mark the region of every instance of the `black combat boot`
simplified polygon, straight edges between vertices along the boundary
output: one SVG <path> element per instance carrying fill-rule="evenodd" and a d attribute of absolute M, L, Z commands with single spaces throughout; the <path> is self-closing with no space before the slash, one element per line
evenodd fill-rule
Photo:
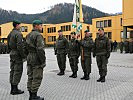
<path fill-rule="evenodd" d="M 12 85 L 13 89 L 11 93 L 13 95 L 23 94 L 25 92 L 20 90 L 19 90 L 17 85 Z"/>
<path fill-rule="evenodd" d="M 97 82 L 101 82 L 102 78 L 101 75 L 100 77 L 97 81 Z"/>
<path fill-rule="evenodd" d="M 89 77 L 90 74 L 87 74 L 85 78 L 85 80 L 89 80 L 90 79 L 90 75 Z"/>
<path fill-rule="evenodd" d="M 72 77 L 73 78 L 77 78 L 77 71 L 75 71 Z"/>
<path fill-rule="evenodd" d="M 105 82 L 105 77 L 106 76 L 102 77 L 101 82 L 101 83 Z"/>
<path fill-rule="evenodd" d="M 31 97 L 29 100 L 43 100 L 45 99 L 39 96 L 37 96 L 37 92 L 34 93 L 31 93 L 32 96 Z"/>
<path fill-rule="evenodd" d="M 60 71 L 57 75 L 61 76 L 66 74 L 63 72 L 65 71 Z"/>
<path fill-rule="evenodd" d="M 84 72 L 84 76 L 80 79 L 83 80 L 86 78 L 87 74 L 87 73 Z"/>
<path fill-rule="evenodd" d="M 32 100 L 32 94 L 30 90 L 29 93 L 29 100 Z"/>

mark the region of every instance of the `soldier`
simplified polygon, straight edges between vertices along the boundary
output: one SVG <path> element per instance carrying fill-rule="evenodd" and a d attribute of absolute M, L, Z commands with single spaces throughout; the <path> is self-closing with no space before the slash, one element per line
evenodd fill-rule
<path fill-rule="evenodd" d="M 43 37 L 40 33 L 42 30 L 42 22 L 39 20 L 34 20 L 33 23 L 33 29 L 26 37 L 27 53 L 28 54 L 27 59 L 27 72 L 28 78 L 27 87 L 29 92 L 30 98 L 29 96 L 29 100 L 43 100 L 45 99 L 39 96 L 37 96 L 37 93 L 42 81 L 43 75 L 43 69 L 46 65 L 46 60 L 44 48 L 44 41 Z"/>
<path fill-rule="evenodd" d="M 129 53 L 129 41 L 127 39 L 124 43 L 125 49 L 125 53 Z"/>
<path fill-rule="evenodd" d="M 85 38 L 82 40 L 81 41 L 82 52 L 81 55 L 82 53 L 81 58 L 81 63 L 84 74 L 84 76 L 80 79 L 82 80 L 86 79 L 84 80 L 89 80 L 90 79 L 89 75 L 90 77 L 91 69 L 91 63 L 92 65 L 91 56 L 91 52 L 94 45 L 92 38 L 90 36 L 91 33 L 87 30 L 83 33 L 85 33 Z"/>
<path fill-rule="evenodd" d="M 115 42 L 113 44 L 114 48 L 114 52 L 117 52 L 117 44 L 118 44 L 115 39 Z"/>
<path fill-rule="evenodd" d="M 65 72 L 64 72 L 66 68 L 66 56 L 68 52 L 68 43 L 67 39 L 63 36 L 63 34 L 62 30 L 59 30 L 58 32 L 59 36 L 56 42 L 55 47 L 55 55 L 57 55 L 57 60 L 60 71 L 57 75 L 61 76 L 65 74 Z"/>
<path fill-rule="evenodd" d="M 0 54 L 2 54 L 2 42 L 0 42 Z"/>
<path fill-rule="evenodd" d="M 97 81 L 98 82 L 105 82 L 105 78 L 107 74 L 107 68 L 108 60 L 110 56 L 110 48 L 111 50 L 109 39 L 105 36 L 104 31 L 104 30 L 105 29 L 101 28 L 97 31 L 99 32 L 99 36 L 95 39 L 94 52 L 94 56 L 93 54 L 94 58 L 96 55 L 96 59 L 99 71 L 100 77 Z"/>
<path fill-rule="evenodd" d="M 10 53 L 10 70 L 11 68 L 10 75 L 11 90 L 10 94 L 15 95 L 24 93 L 24 91 L 19 90 L 18 87 L 19 82 L 20 82 L 23 70 L 23 59 L 25 58 L 22 47 L 23 43 L 23 37 L 21 32 L 19 31 L 21 26 L 21 22 L 17 20 L 13 21 L 13 27 L 14 27 L 12 31 L 10 33 L 7 38 L 8 42 L 7 41 L 9 51 Z"/>
<path fill-rule="evenodd" d="M 69 43 L 68 57 L 69 59 L 70 65 L 72 72 L 73 72 L 71 76 L 68 76 L 72 78 L 77 78 L 78 64 L 79 60 L 78 62 L 78 59 L 80 55 L 80 44 L 78 40 L 76 40 L 76 33 L 75 32 L 71 32 L 71 39 Z"/>
<path fill-rule="evenodd" d="M 120 53 L 123 53 L 124 44 L 122 40 L 119 45 L 120 47 Z"/>

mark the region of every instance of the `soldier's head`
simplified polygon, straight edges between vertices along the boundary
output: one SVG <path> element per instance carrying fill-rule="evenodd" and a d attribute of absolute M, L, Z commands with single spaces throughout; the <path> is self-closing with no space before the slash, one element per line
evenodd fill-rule
<path fill-rule="evenodd" d="M 85 32 L 84 30 L 85 36 L 86 37 L 90 37 L 91 36 L 91 32 L 88 31 L 90 30 L 86 30 Z"/>
<path fill-rule="evenodd" d="M 42 21 L 40 20 L 34 20 L 33 23 L 33 28 L 41 32 L 42 32 L 42 27 L 43 29 L 42 25 Z"/>
<path fill-rule="evenodd" d="M 63 31 L 61 30 L 59 30 L 58 33 L 59 36 L 63 36 Z"/>
<path fill-rule="evenodd" d="M 18 20 L 14 20 L 13 23 L 13 27 L 17 29 L 20 29 L 21 25 L 21 22 Z"/>
<path fill-rule="evenodd" d="M 75 32 L 71 32 L 71 38 L 76 38 L 76 33 Z"/>
<path fill-rule="evenodd" d="M 104 34 L 104 29 L 103 28 L 99 28 L 98 30 L 98 34 L 101 36 L 105 35 Z"/>

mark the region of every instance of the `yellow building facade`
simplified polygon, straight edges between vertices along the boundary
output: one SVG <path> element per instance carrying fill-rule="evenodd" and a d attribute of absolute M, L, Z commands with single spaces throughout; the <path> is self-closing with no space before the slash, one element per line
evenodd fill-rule
<path fill-rule="evenodd" d="M 118 15 L 116 16 L 111 16 L 98 18 L 94 18 L 92 21 L 92 35 L 94 40 L 97 36 L 97 33 L 99 28 L 104 28 L 105 33 L 109 39 L 111 39 L 113 41 L 117 40 L 115 41 L 120 42 L 122 39 L 122 33 L 123 29 L 122 22 L 122 15 Z"/>
<path fill-rule="evenodd" d="M 133 0 L 123 0 L 123 25 L 124 37 L 125 39 L 129 37 L 127 36 L 130 35 L 130 36 L 133 40 L 133 31 L 129 31 L 131 32 L 129 34 L 128 32 L 128 28 L 131 30 L 133 29 L 133 12 L 132 14 L 133 10 L 133 5 L 132 7 L 133 3 Z"/>
<path fill-rule="evenodd" d="M 43 24 L 43 29 L 41 34 L 43 35 L 46 45 L 53 45 L 58 37 L 58 30 L 62 30 L 63 32 L 63 34 L 69 41 L 71 37 L 70 34 L 72 31 L 76 31 L 76 30 L 72 28 L 72 22 L 66 22 L 68 23 L 53 24 Z M 13 29 L 12 22 L 8 22 L 10 23 L 7 23 L 0 25 L 0 39 L 1 41 L 6 43 L 7 41 L 7 37 L 11 30 Z M 32 24 L 27 24 L 23 23 L 22 22 L 21 27 L 20 31 L 22 32 L 24 39 L 28 33 L 31 32 L 32 28 L 33 28 Z M 83 24 L 82 28 L 83 26 L 82 33 L 82 37 L 84 37 L 84 31 L 87 29 L 91 31 L 91 25 L 83 23 Z"/>

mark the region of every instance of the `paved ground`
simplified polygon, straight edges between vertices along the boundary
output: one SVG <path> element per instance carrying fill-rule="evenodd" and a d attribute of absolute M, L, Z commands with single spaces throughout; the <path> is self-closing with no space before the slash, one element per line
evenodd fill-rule
<path fill-rule="evenodd" d="M 93 59 L 92 70 L 91 79 L 88 81 L 81 81 L 80 78 L 81 78 L 83 73 L 82 72 L 81 66 L 79 63 L 79 67 L 78 78 L 76 79 L 72 79 L 68 76 L 72 74 L 71 73 L 68 61 L 67 59 L 67 66 L 66 75 L 61 77 L 57 76 L 56 73 L 58 72 L 57 61 L 56 63 L 56 58 L 54 55 L 53 49 L 46 49 L 47 62 L 47 66 L 44 71 L 44 78 L 38 94 L 45 97 L 45 100 L 133 100 L 133 54 L 119 54 L 119 52 L 116 53 L 112 53 L 111 57 L 109 61 L 108 70 L 107 82 L 105 83 L 97 83 L 96 81 L 99 77 L 95 59 Z M 26 70 L 26 62 L 24 65 L 24 71 L 22 79 L 19 88 L 23 89 L 25 92 L 24 94 L 17 96 L 13 96 L 9 94 L 10 90 L 9 77 L 9 70 L 10 72 L 9 65 L 9 55 L 0 55 L 0 100 L 28 100 L 28 94 L 26 86 L 27 79 Z"/>

